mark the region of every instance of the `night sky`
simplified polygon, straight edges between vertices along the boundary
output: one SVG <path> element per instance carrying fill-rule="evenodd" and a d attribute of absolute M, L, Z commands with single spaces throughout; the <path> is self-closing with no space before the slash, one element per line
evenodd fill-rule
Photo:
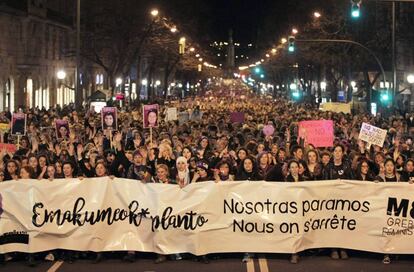
<path fill-rule="evenodd" d="M 174 1 L 170 0 L 158 0 L 161 9 L 167 9 L 167 13 L 171 15 L 174 20 L 179 20 L 184 27 L 186 33 L 190 33 L 200 44 L 207 45 L 214 41 L 227 41 L 229 28 L 234 31 L 234 41 L 240 43 L 245 46 L 249 43 L 253 43 L 253 47 L 245 53 L 242 48 L 237 49 L 240 55 L 244 53 L 253 57 L 268 48 L 283 36 L 294 26 L 299 26 L 309 20 L 310 16 L 315 8 L 318 7 L 318 0 L 245 0 L 178 0 Z"/>

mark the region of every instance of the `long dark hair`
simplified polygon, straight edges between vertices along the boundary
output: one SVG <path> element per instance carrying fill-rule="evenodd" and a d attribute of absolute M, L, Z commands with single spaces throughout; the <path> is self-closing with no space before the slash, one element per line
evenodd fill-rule
<path fill-rule="evenodd" d="M 10 180 L 12 180 L 13 179 L 11 175 L 8 171 L 8 167 L 7 167 L 9 163 L 14 163 L 16 167 L 16 175 L 19 176 L 20 174 L 19 163 L 15 160 L 8 160 L 5 165 L 4 175 L 4 179 L 5 181 Z"/>
<path fill-rule="evenodd" d="M 356 173 L 357 175 L 357 179 L 358 179 L 362 178 L 362 174 L 361 170 L 362 168 L 362 164 L 365 163 L 367 164 L 369 168 L 367 173 L 366 176 L 366 180 L 370 181 L 374 179 L 373 173 L 369 162 L 367 159 L 363 158 L 361 159 L 360 159 L 357 165 Z"/>

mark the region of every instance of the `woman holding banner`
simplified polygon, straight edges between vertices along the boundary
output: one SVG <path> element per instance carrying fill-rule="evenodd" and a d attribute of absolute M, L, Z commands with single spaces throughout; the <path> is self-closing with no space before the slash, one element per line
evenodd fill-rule
<path fill-rule="evenodd" d="M 344 156 L 344 152 L 345 150 L 343 146 L 339 144 L 334 146 L 333 156 L 333 160 L 324 168 L 323 176 L 325 180 L 346 179 L 352 179 L 353 176 L 351 167 L 348 161 L 345 161 Z M 337 249 L 331 249 L 331 255 L 330 253 L 331 258 L 335 260 L 342 259 L 348 259 L 348 255 L 345 249 L 339 249 L 339 254 Z"/>

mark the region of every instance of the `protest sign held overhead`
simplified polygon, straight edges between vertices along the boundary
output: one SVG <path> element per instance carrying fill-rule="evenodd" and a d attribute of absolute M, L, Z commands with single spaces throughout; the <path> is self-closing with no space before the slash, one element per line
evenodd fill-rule
<path fill-rule="evenodd" d="M 69 125 L 68 121 L 64 120 L 56 120 L 55 127 L 56 125 L 56 134 L 58 139 L 68 139 L 69 137 L 70 132 Z"/>
<path fill-rule="evenodd" d="M 144 105 L 143 108 L 143 124 L 144 128 L 147 128 L 158 127 L 158 122 L 159 106 L 158 104 L 155 104 L 151 105 Z"/>
<path fill-rule="evenodd" d="M 366 123 L 362 123 L 361 130 L 360 129 L 359 139 L 364 141 L 371 145 L 373 144 L 378 146 L 383 147 L 383 145 L 387 135 L 387 131 L 383 129 L 376 127 Z"/>
<path fill-rule="evenodd" d="M 25 135 L 26 133 L 26 114 L 22 113 L 13 113 L 12 118 L 12 125 L 11 129 L 12 135 Z"/>
<path fill-rule="evenodd" d="M 117 108 L 115 107 L 103 107 L 101 111 L 101 117 L 102 129 L 105 130 L 117 130 L 118 125 L 117 122 Z"/>
<path fill-rule="evenodd" d="M 169 107 L 171 108 L 167 108 L 167 113 L 166 120 L 169 121 L 173 121 L 178 120 L 178 111 L 176 107 Z"/>
<path fill-rule="evenodd" d="M 232 112 L 230 116 L 231 123 L 244 123 L 245 117 L 244 113 L 242 112 Z"/>
<path fill-rule="evenodd" d="M 299 128 L 298 137 L 304 139 L 305 143 L 314 145 L 316 147 L 332 147 L 334 138 L 333 121 L 329 120 L 315 120 L 313 121 L 303 121 L 299 122 Z"/>

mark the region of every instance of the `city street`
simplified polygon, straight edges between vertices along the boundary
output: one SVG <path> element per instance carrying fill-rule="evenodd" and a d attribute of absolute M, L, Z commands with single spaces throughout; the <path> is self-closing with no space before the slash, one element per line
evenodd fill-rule
<path fill-rule="evenodd" d="M 378 254 L 365 254 L 359 257 L 353 257 L 348 260 L 332 260 L 327 256 L 304 256 L 299 263 L 295 265 L 288 262 L 288 255 L 258 255 L 252 262 L 242 263 L 241 259 L 231 254 L 216 260 L 212 260 L 208 265 L 190 260 L 176 261 L 169 261 L 159 264 L 154 264 L 154 258 L 142 258 L 133 263 L 126 263 L 119 260 L 108 259 L 98 264 L 94 264 L 90 261 L 83 260 L 70 264 L 59 261 L 51 263 L 43 263 L 34 268 L 29 268 L 23 263 L 8 263 L 6 266 L 0 267 L 0 271 L 11 271 L 15 272 L 24 271 L 43 272 L 47 271 L 52 272 L 58 271 L 63 272 L 75 271 L 79 272 L 102 271 L 115 271 L 119 272 L 136 271 L 148 272 L 152 271 L 157 272 L 164 272 L 177 271 L 186 272 L 195 271 L 200 272 L 215 271 L 238 272 L 261 272 L 284 271 L 313 272 L 328 272 L 332 271 L 339 272 L 362 271 L 366 272 L 373 271 L 377 272 L 396 271 L 401 272 L 410 271 L 414 271 L 414 264 L 413 259 L 406 256 L 401 256 L 395 261 L 389 265 L 385 265 L 381 263 L 382 257 Z"/>
<path fill-rule="evenodd" d="M 151 272 L 290 272 L 397 272 L 414 271 L 414 0 L 30 0 L 0 0 L 0 229 L 0 272 L 114 272 L 134 271 Z"/>

